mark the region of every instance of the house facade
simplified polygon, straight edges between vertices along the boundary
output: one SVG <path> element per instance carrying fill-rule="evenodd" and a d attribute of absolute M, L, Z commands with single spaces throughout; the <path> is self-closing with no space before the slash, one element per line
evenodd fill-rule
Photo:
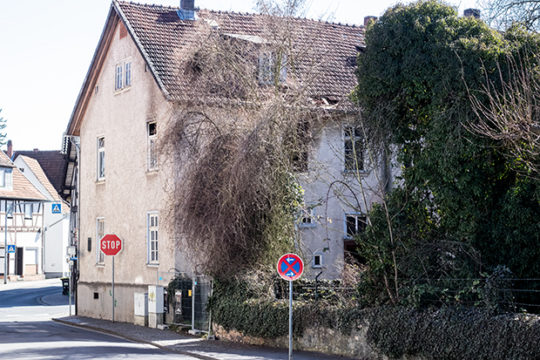
<path fill-rule="evenodd" d="M 227 36 L 256 43 L 264 43 L 264 18 L 260 15 L 218 12 L 150 5 L 113 1 L 102 35 L 73 111 L 66 133 L 69 143 L 66 152 L 73 156 L 66 175 L 66 187 L 72 190 L 72 209 L 76 209 L 77 215 L 72 220 L 71 235 L 78 248 L 78 282 L 77 302 L 79 315 L 101 318 L 112 318 L 111 301 L 112 258 L 100 252 L 99 241 L 105 234 L 115 234 L 123 240 L 123 249 L 115 258 L 116 321 L 134 322 L 134 294 L 148 292 L 149 286 L 156 285 L 166 286 L 176 273 L 196 274 L 197 270 L 178 246 L 170 229 L 163 225 L 168 222 L 167 201 L 172 192 L 174 171 L 181 171 L 160 154 L 158 145 L 178 104 L 187 106 L 198 99 L 191 93 L 192 87 L 180 70 L 199 29 L 203 25 Z M 315 81 L 307 86 L 308 96 L 314 105 L 332 119 L 318 134 L 307 154 L 308 166 L 297 174 L 305 193 L 306 208 L 297 225 L 307 277 L 334 279 L 341 277 L 348 252 L 354 252 L 351 236 L 363 229 L 367 221 L 365 214 L 373 202 L 377 202 L 388 179 L 383 167 L 363 150 L 361 130 L 352 125 L 357 112 L 348 100 L 348 95 L 356 84 L 354 73 L 357 53 L 362 46 L 364 28 L 296 18 L 293 22 L 304 36 L 303 43 L 316 38 L 322 61 Z"/>
<path fill-rule="evenodd" d="M 41 232 L 41 236 L 43 244 L 42 264 L 43 268 L 43 273 L 46 278 L 53 278 L 57 277 L 68 276 L 69 272 L 69 263 L 66 261 L 69 236 L 69 223 L 70 209 L 68 204 L 61 199 L 56 189 L 52 184 L 41 165 L 36 159 L 26 155 L 21 154 L 25 152 L 19 152 L 14 155 L 13 163 L 33 185 L 47 199 L 42 203 L 43 209 L 43 224 Z M 64 162 L 60 162 L 53 167 L 62 166 Z"/>
<path fill-rule="evenodd" d="M 44 260 L 44 245 L 42 236 L 44 227 L 44 207 L 45 197 L 23 174 L 11 161 L 4 152 L 0 152 L 0 229 L 2 241 L 0 241 L 0 273 L 5 279 L 6 275 L 11 280 L 26 279 L 24 280 L 44 278 L 43 268 Z"/>

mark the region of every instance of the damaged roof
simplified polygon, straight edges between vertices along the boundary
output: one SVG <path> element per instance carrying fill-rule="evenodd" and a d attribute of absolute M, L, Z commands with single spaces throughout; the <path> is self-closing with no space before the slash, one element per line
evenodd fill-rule
<path fill-rule="evenodd" d="M 181 64 L 182 50 L 190 48 L 198 39 L 197 34 L 200 30 L 199 24 L 211 24 L 223 34 L 234 34 L 238 37 L 264 38 L 268 33 L 269 16 L 257 14 L 212 11 L 204 10 L 197 12 L 197 21 L 181 20 L 176 13 L 179 8 L 139 4 L 128 2 L 116 1 L 117 6 L 127 23 L 128 27 L 134 34 L 147 55 L 149 61 L 172 99 L 183 100 L 183 94 L 189 94 L 190 84 L 178 76 Z M 300 58 L 302 63 L 296 65 L 300 79 L 309 76 L 313 80 L 306 84 L 309 96 L 316 98 L 326 98 L 333 101 L 345 100 L 357 83 L 355 74 L 356 64 L 357 49 L 364 44 L 364 27 L 344 25 L 314 20 L 297 18 L 289 18 L 287 23 L 291 25 L 291 32 L 295 47 L 307 51 L 310 55 Z"/>

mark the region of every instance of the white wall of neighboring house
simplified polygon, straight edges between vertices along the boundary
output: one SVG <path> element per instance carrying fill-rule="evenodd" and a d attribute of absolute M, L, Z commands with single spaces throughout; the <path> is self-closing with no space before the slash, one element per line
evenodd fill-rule
<path fill-rule="evenodd" d="M 47 188 L 40 180 L 25 161 L 23 157 L 20 156 L 15 159 L 14 164 L 21 170 L 23 174 L 49 201 L 43 203 L 43 207 L 42 211 L 43 217 L 43 226 L 42 231 L 38 235 L 43 241 L 43 246 L 39 245 L 40 271 L 48 278 L 60 277 L 68 275 L 69 271 L 69 266 L 66 260 L 66 248 L 68 244 L 69 228 L 69 210 L 66 204 L 62 202 L 57 194 L 51 194 Z M 53 214 L 52 210 L 53 204 L 61 204 L 61 214 Z M 26 249 L 25 251 L 24 261 L 26 264 Z M 51 189 L 52 185 L 49 184 L 48 188 Z"/>
<path fill-rule="evenodd" d="M 66 250 L 68 245 L 69 227 L 69 213 L 62 209 L 62 213 L 58 214 L 53 214 L 52 209 L 54 204 L 60 204 L 56 202 L 46 202 L 44 206 L 44 272 L 47 277 L 56 277 L 67 276 L 69 272 L 69 265 L 66 259 Z M 65 203 L 60 205 L 65 208 Z"/>

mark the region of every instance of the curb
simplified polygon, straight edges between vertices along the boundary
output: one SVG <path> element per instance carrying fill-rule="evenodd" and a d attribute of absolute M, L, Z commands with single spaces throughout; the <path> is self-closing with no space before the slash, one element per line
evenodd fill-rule
<path fill-rule="evenodd" d="M 144 343 L 158 348 L 162 350 L 192 357 L 203 360 L 220 360 L 217 358 L 211 357 L 194 353 L 187 351 L 172 349 L 166 346 L 160 345 L 146 340 L 130 337 L 120 333 L 110 330 L 97 327 L 90 325 L 72 323 L 72 322 L 56 318 L 52 318 L 53 321 L 66 325 L 91 330 L 102 333 L 115 336 L 132 342 L 139 343 Z M 38 299 L 41 301 L 41 298 Z"/>

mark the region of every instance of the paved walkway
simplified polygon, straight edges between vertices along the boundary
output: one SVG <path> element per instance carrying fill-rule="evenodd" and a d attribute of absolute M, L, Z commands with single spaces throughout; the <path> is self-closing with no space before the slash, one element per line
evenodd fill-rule
<path fill-rule="evenodd" d="M 288 359 L 288 350 L 246 345 L 216 340 L 205 340 L 198 337 L 181 335 L 168 330 L 161 330 L 125 323 L 75 316 L 53 319 L 54 320 L 69 325 L 76 326 L 117 336 L 136 342 L 147 343 L 163 349 L 185 355 L 189 355 L 200 359 L 221 360 L 279 360 Z M 338 356 L 330 356 L 318 353 L 300 352 L 295 351 L 293 355 L 295 360 L 317 360 L 346 359 Z M 44 302 L 50 300 L 45 297 Z"/>

